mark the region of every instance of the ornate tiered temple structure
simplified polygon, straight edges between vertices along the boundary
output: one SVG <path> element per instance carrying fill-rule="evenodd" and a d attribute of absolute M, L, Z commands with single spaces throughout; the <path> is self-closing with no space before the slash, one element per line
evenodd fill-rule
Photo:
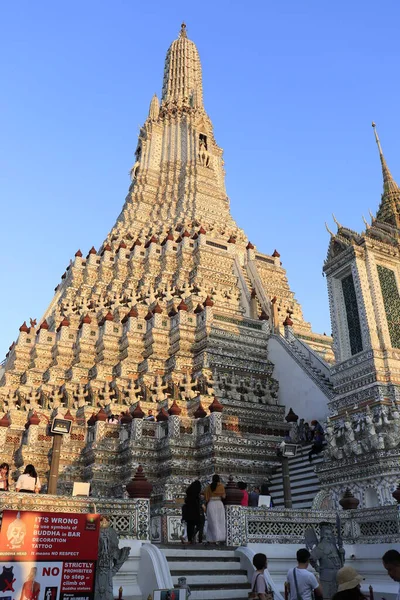
<path fill-rule="evenodd" d="M 278 403 L 278 383 L 272 376 L 273 366 L 268 357 L 267 344 L 270 333 L 283 331 L 283 322 L 328 358 L 331 353 L 329 338 L 313 334 L 291 289 L 277 251 L 262 255 L 231 217 L 224 181 L 224 161 L 203 103 L 201 65 L 197 49 L 182 26 L 179 37 L 170 46 L 166 58 L 161 102 L 155 94 L 151 101 L 148 117 L 140 131 L 128 193 L 120 216 L 99 249 L 92 247 L 85 257 L 79 249 L 62 276 L 49 307 L 40 321 L 24 322 L 6 358 L 0 389 L 2 415 L 0 422 L 0 447 L 3 458 L 11 463 L 14 478 L 26 463 L 33 462 L 46 483 L 51 445 L 48 422 L 55 414 L 74 418 L 72 433 L 64 437 L 61 459 L 60 491 L 70 491 L 73 481 L 90 480 L 94 494 L 120 497 L 140 462 L 154 485 L 154 494 L 159 500 L 175 498 L 195 476 L 206 481 L 213 472 L 243 478 L 251 484 L 265 480 L 276 463 L 275 446 L 285 429 L 283 404 Z M 122 415 L 120 426 L 107 422 L 109 414 Z M 151 409 L 157 420 L 143 419 Z"/>
<path fill-rule="evenodd" d="M 365 230 L 360 234 L 337 223 L 337 233 L 332 233 L 324 269 L 327 277 L 336 364 L 330 369 L 334 395 L 330 403 L 331 417 L 328 421 L 327 433 L 328 445 L 323 466 L 319 468 L 320 479 L 327 496 L 336 502 L 347 487 L 361 502 L 361 506 L 374 506 L 393 502 L 392 493 L 399 481 L 400 435 L 400 337 L 400 189 L 387 166 L 374 123 L 373 126 L 383 171 L 383 192 L 379 208 L 375 217 L 371 215 L 371 224 L 365 223 Z"/>

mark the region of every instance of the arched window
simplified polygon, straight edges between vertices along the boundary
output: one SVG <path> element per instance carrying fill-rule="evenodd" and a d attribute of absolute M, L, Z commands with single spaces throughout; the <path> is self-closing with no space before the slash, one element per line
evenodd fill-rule
<path fill-rule="evenodd" d="M 377 492 L 374 488 L 368 488 L 365 492 L 365 507 L 367 508 L 371 508 L 379 506 L 380 504 L 379 498 Z"/>

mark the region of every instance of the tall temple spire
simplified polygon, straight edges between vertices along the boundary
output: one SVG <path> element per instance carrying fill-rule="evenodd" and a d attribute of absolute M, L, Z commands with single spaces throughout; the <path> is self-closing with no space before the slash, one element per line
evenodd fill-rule
<path fill-rule="evenodd" d="M 400 228 L 400 189 L 393 177 L 386 162 L 382 149 L 379 137 L 376 129 L 376 125 L 373 121 L 372 126 L 374 130 L 375 139 L 378 147 L 382 168 L 383 180 L 383 192 L 380 205 L 376 217 L 377 221 L 385 222 L 398 228 Z"/>
<path fill-rule="evenodd" d="M 192 41 L 187 38 L 186 24 L 182 23 L 179 38 L 173 41 L 167 52 L 165 64 L 162 98 L 162 103 L 176 102 L 179 107 L 186 103 L 198 107 L 203 107 L 202 90 L 202 73 L 200 59 L 196 45 Z"/>

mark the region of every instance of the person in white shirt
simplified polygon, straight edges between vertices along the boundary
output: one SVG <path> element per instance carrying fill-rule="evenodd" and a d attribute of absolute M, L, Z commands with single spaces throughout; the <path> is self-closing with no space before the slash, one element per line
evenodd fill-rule
<path fill-rule="evenodd" d="M 309 551 L 305 548 L 298 550 L 296 556 L 298 564 L 296 568 L 288 570 L 287 578 L 290 589 L 290 600 L 312 600 L 313 594 L 314 591 L 315 597 L 319 597 L 322 599 L 323 594 L 321 585 L 318 582 L 314 574 L 308 570 L 310 555 Z"/>
<path fill-rule="evenodd" d="M 41 483 L 34 466 L 30 464 L 26 466 L 23 474 L 19 476 L 16 485 L 16 492 L 35 493 L 39 493 L 41 488 Z"/>
<path fill-rule="evenodd" d="M 384 568 L 386 569 L 389 576 L 395 581 L 400 583 L 400 553 L 394 549 L 389 550 L 383 555 L 382 560 Z M 399 584 L 396 600 L 400 600 L 400 586 Z"/>

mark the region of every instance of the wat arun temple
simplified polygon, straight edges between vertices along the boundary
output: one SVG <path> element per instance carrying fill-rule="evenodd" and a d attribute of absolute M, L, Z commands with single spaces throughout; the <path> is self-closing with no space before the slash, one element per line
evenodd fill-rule
<path fill-rule="evenodd" d="M 153 487 L 153 502 L 161 504 L 183 495 L 188 483 L 197 478 L 206 483 L 214 473 L 253 485 L 268 481 L 279 465 L 275 449 L 288 429 L 295 435 L 298 428 L 292 414 L 308 421 L 317 417 L 325 426 L 327 446 L 317 469 L 319 489 L 314 506 L 335 508 L 347 488 L 360 502 L 360 507 L 390 505 L 399 480 L 400 384 L 400 191 L 387 165 L 374 127 L 383 174 L 383 193 L 376 213 L 360 234 L 336 222 L 323 267 L 327 279 L 333 337 L 313 332 L 291 288 L 278 251 L 279 240 L 265 241 L 265 248 L 257 248 L 233 219 L 225 187 L 224 161 L 203 102 L 202 71 L 198 50 L 183 27 L 167 52 L 161 97 L 151 98 L 148 116 L 140 130 L 131 173 L 131 183 L 121 212 L 101 246 L 82 239 L 87 251 L 78 250 L 55 288 L 55 293 L 42 318 L 23 322 L 0 370 L 0 447 L 2 459 L 11 465 L 11 479 L 15 479 L 27 464 L 34 463 L 46 490 L 52 445 L 49 424 L 54 415 L 73 419 L 72 432 L 64 437 L 60 465 L 59 493 L 70 494 L 74 481 L 90 481 L 93 497 L 124 498 L 125 488 L 141 464 Z M 107 421 L 111 414 L 119 418 L 119 425 Z"/>

